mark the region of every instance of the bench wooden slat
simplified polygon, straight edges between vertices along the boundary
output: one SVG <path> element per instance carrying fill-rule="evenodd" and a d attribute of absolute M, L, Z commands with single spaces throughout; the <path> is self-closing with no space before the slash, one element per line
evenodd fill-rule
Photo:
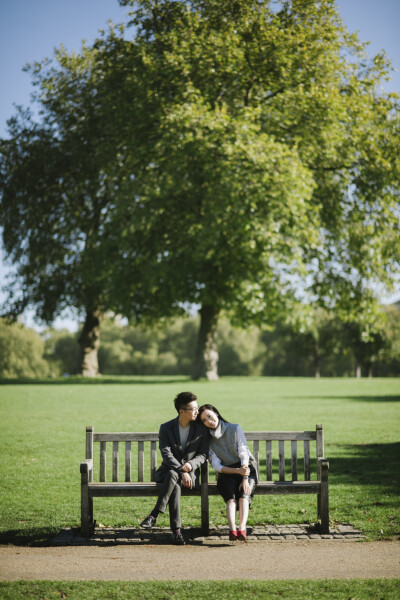
<path fill-rule="evenodd" d="M 144 481 L 144 442 L 139 440 L 138 445 L 138 479 L 139 483 Z"/>
<path fill-rule="evenodd" d="M 151 441 L 150 443 L 151 447 L 151 481 L 154 482 L 155 480 L 155 475 L 157 467 L 157 446 L 155 441 Z"/>
<path fill-rule="evenodd" d="M 148 482 L 107 482 L 103 483 L 98 483 L 88 484 L 88 492 L 90 497 L 135 497 L 158 496 L 160 489 L 159 484 Z M 191 490 L 183 487 L 181 491 L 182 496 L 201 496 L 201 489 Z M 215 496 L 218 494 L 217 488 Z"/>
<path fill-rule="evenodd" d="M 279 481 L 285 481 L 285 465 L 284 446 L 284 440 L 279 440 Z"/>
<path fill-rule="evenodd" d="M 118 482 L 119 476 L 118 478 L 119 470 L 119 448 L 118 450 L 119 442 L 114 440 L 113 445 L 112 467 L 112 478 L 113 482 Z"/>
<path fill-rule="evenodd" d="M 105 483 L 106 479 L 106 442 L 102 441 L 100 443 L 100 481 Z"/>
<path fill-rule="evenodd" d="M 252 431 L 245 431 L 245 436 L 247 440 L 254 441 L 299 440 L 297 441 L 308 440 L 316 440 L 316 431 L 276 431 L 272 432 Z M 104 441 L 108 442 L 117 441 L 123 442 L 130 441 L 158 441 L 158 432 L 100 432 L 93 434 L 93 441 L 98 442 Z"/>
<path fill-rule="evenodd" d="M 291 463 L 292 481 L 296 481 L 298 480 L 297 459 L 297 441 L 293 440 L 291 442 Z"/>
<path fill-rule="evenodd" d="M 260 469 L 260 464 L 259 445 L 259 441 L 257 440 L 256 439 L 253 443 L 253 453 L 257 466 L 257 470 L 259 473 Z"/>
<path fill-rule="evenodd" d="M 132 442 L 129 441 L 125 442 L 125 481 L 130 483 L 131 479 L 131 443 Z"/>
<path fill-rule="evenodd" d="M 132 482 L 128 483 L 124 482 L 107 482 L 105 483 L 88 483 L 88 489 L 90 497 L 109 497 L 116 496 L 120 497 L 137 496 L 157 496 L 161 487 L 155 483 Z M 316 481 L 278 482 L 260 481 L 257 486 L 257 494 L 266 495 L 317 493 L 320 488 L 320 482 Z M 207 491 L 207 496 L 215 496 L 219 495 L 216 482 L 208 482 Z M 189 490 L 182 487 L 182 495 L 195 496 L 201 495 L 201 490 Z"/>
<path fill-rule="evenodd" d="M 310 446 L 309 441 L 304 441 L 304 477 L 306 481 L 310 480 Z"/>
<path fill-rule="evenodd" d="M 270 432 L 250 431 L 245 431 L 245 436 L 247 440 L 270 441 L 277 441 L 281 440 L 286 441 L 295 440 L 299 441 L 306 440 L 316 440 L 316 431 L 274 431 Z"/>
<path fill-rule="evenodd" d="M 105 441 L 106 442 L 118 441 L 122 442 L 131 441 L 158 441 L 158 433 L 154 432 L 145 432 L 141 433 L 129 432 L 114 432 L 110 433 L 104 432 L 94 433 L 93 440 L 99 442 Z"/>
<path fill-rule="evenodd" d="M 266 445 L 266 476 L 267 480 L 271 481 L 272 479 L 272 442 L 267 440 Z"/>

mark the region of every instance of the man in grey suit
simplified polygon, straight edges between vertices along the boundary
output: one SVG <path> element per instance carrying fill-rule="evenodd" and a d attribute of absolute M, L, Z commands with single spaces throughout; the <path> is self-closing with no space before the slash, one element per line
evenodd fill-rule
<path fill-rule="evenodd" d="M 168 504 L 170 517 L 170 524 L 173 534 L 173 543 L 180 545 L 185 544 L 181 531 L 181 517 L 180 512 L 181 486 L 191 489 L 199 487 L 199 466 L 207 460 L 208 454 L 208 430 L 200 423 L 196 422 L 198 411 L 197 397 L 190 392 L 180 392 L 173 401 L 179 416 L 161 425 L 159 433 L 159 446 L 162 457 L 162 463 L 156 472 L 156 482 L 161 484 L 160 491 L 157 502 L 154 508 L 141 524 L 141 528 L 150 528 L 154 526 L 159 513 L 164 513 Z"/>

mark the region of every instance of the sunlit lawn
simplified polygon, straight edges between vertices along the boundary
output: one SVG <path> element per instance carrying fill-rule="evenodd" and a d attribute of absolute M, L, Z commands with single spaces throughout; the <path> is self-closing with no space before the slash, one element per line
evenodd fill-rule
<path fill-rule="evenodd" d="M 79 463 L 84 457 L 86 425 L 93 425 L 96 431 L 157 431 L 160 423 L 174 417 L 173 398 L 180 391 L 189 389 L 197 394 L 199 403 L 208 402 L 216 405 L 227 419 L 241 424 L 245 430 L 296 430 L 313 429 L 316 423 L 323 423 L 325 433 L 325 455 L 330 461 L 330 504 L 332 523 L 350 522 L 373 539 L 399 536 L 400 379 L 369 379 L 223 378 L 217 382 L 192 382 L 182 377 L 132 377 L 103 379 L 95 383 L 69 380 L 51 383 L 4 384 L 0 386 L 1 491 L 0 502 L 2 543 L 39 543 L 65 527 L 78 526 L 80 515 L 80 484 Z M 255 497 L 248 524 L 312 522 L 316 520 L 316 500 L 313 495 L 288 497 L 276 496 Z M 95 519 L 106 525 L 138 526 L 155 499 L 95 499 Z M 199 498 L 183 498 L 183 522 L 187 526 L 200 524 Z M 214 525 L 225 524 L 225 513 L 222 498 L 211 498 L 211 520 Z M 159 525 L 168 525 L 168 516 L 159 519 Z"/>
<path fill-rule="evenodd" d="M 70 600 L 100 600 L 104 599 L 127 600 L 153 600 L 157 598 L 165 600 L 196 600 L 200 598 L 206 600 L 226 600 L 248 598 L 255 600 L 272 600 L 285 598 L 291 600 L 342 600 L 348 598 L 354 600 L 393 600 L 400 597 L 400 580 L 380 579 L 378 580 L 323 580 L 309 581 L 305 580 L 287 581 L 245 581 L 223 582 L 208 581 L 202 582 L 99 582 L 35 582 L 29 581 L 0 583 L 0 597 L 4 600 L 40 600 L 54 598 L 66 598 Z"/>

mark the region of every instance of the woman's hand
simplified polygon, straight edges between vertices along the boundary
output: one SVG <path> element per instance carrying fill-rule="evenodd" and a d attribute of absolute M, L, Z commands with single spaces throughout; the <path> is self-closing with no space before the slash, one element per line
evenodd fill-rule
<path fill-rule="evenodd" d="M 248 466 L 242 465 L 241 467 L 237 469 L 238 473 L 242 475 L 243 476 L 248 476 L 250 474 L 250 470 Z"/>
<path fill-rule="evenodd" d="M 250 495 L 250 489 L 249 480 L 247 479 L 243 479 L 241 485 L 240 483 L 239 489 L 242 488 L 244 493 L 247 495 Z"/>

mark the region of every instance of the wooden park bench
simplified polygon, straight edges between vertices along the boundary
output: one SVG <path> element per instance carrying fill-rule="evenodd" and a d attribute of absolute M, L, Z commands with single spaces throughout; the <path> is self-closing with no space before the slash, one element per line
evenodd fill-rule
<path fill-rule="evenodd" d="M 93 514 L 93 499 L 97 497 L 141 497 L 158 496 L 160 486 L 154 482 L 157 465 L 157 453 L 158 433 L 153 432 L 123 433 L 94 433 L 93 427 L 86 427 L 86 460 L 80 464 L 81 480 L 81 534 L 88 537 L 95 526 Z M 329 533 L 329 504 L 328 481 L 329 462 L 324 457 L 323 425 L 317 425 L 315 431 L 290 432 L 286 431 L 278 432 L 256 431 L 244 432 L 258 465 L 259 481 L 254 494 L 317 494 L 317 505 L 318 517 L 321 521 L 320 529 L 321 533 Z M 201 490 L 182 489 L 183 496 L 190 495 L 201 496 L 201 518 L 203 534 L 207 535 L 209 531 L 209 495 L 219 495 L 215 481 L 209 481 L 208 460 L 201 468 Z M 95 442 L 100 442 L 99 479 L 94 481 L 94 460 L 93 447 Z M 120 443 L 124 445 L 124 481 L 119 481 Z M 145 445 L 149 446 L 150 462 L 145 464 Z M 290 461 L 285 459 L 285 444 L 290 445 Z M 111 481 L 107 481 L 106 463 L 110 463 Z M 315 458 L 315 467 L 315 479 L 311 479 L 311 466 Z M 111 446 L 112 455 L 107 462 L 107 443 Z M 135 461 L 132 456 L 132 443 L 137 445 L 133 452 Z M 273 480 L 273 471 L 277 470 L 277 478 Z M 277 448 L 277 458 L 273 458 L 273 453 Z M 134 470 L 136 477 L 131 477 Z"/>

